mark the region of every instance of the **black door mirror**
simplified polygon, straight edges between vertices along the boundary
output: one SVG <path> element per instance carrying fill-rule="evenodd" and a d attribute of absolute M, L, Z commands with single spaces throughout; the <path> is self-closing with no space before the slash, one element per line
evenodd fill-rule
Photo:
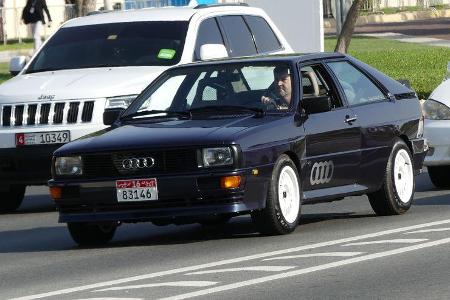
<path fill-rule="evenodd" d="M 322 96 L 318 97 L 313 97 L 303 98 L 301 102 L 302 107 L 308 115 L 309 114 L 319 113 L 323 112 L 330 111 L 332 107 L 331 104 L 331 98 L 328 96 Z"/>
<path fill-rule="evenodd" d="M 104 125 L 109 126 L 113 124 L 120 116 L 125 110 L 126 109 L 120 108 L 115 108 L 113 109 L 106 109 L 103 114 L 103 121 Z"/>

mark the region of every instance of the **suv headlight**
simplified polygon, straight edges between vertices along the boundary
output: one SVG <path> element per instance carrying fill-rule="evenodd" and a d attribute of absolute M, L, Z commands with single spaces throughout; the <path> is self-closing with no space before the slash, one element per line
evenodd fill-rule
<path fill-rule="evenodd" d="M 214 148 L 206 148 L 202 149 L 202 159 L 203 167 L 209 167 L 224 166 L 231 165 L 234 163 L 233 156 L 233 152 L 231 148 L 229 147 L 216 147 Z"/>
<path fill-rule="evenodd" d="M 138 95 L 126 95 L 128 96 L 123 96 L 113 97 L 107 98 L 105 109 L 118 108 L 122 108 L 126 109 L 137 96 Z"/>
<path fill-rule="evenodd" d="M 56 157 L 54 166 L 55 172 L 56 175 L 61 176 L 78 176 L 83 174 L 82 158 L 79 156 L 75 156 L 71 157 Z"/>
<path fill-rule="evenodd" d="M 426 119 L 435 120 L 450 120 L 450 108 L 447 106 L 437 101 L 429 99 L 424 102 L 423 107 L 423 112 L 424 116 Z"/>

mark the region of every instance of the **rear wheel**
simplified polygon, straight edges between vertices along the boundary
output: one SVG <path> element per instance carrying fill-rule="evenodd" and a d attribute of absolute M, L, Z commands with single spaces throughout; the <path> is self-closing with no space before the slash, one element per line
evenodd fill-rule
<path fill-rule="evenodd" d="M 12 212 L 18 209 L 22 203 L 24 197 L 25 191 L 26 186 L 11 186 L 5 191 L 1 191 L 0 194 L 0 211 L 1 213 L 5 213 Z"/>
<path fill-rule="evenodd" d="M 368 195 L 371 206 L 377 215 L 399 215 L 408 211 L 411 205 L 415 188 L 415 183 L 412 156 L 408 147 L 402 140 L 398 139 L 395 143 L 388 161 L 385 173 L 384 181 L 381 189 Z"/>
<path fill-rule="evenodd" d="M 450 179 L 449 181 L 448 177 L 450 174 L 450 166 L 429 166 L 428 168 L 427 166 L 429 176 L 432 182 L 437 188 L 446 189 L 450 188 Z"/>
<path fill-rule="evenodd" d="M 71 236 L 76 243 L 81 246 L 100 246 L 105 244 L 109 242 L 113 237 L 115 233 L 117 227 L 117 223 L 113 222 L 103 223 L 87 223 L 84 222 L 80 223 L 68 223 L 67 225 Z"/>
<path fill-rule="evenodd" d="M 275 165 L 273 170 L 265 207 L 264 209 L 252 212 L 252 219 L 257 228 L 262 234 L 275 235 L 288 234 L 295 230 L 300 217 L 301 201 L 301 192 L 297 168 L 288 155 L 281 155 Z"/>

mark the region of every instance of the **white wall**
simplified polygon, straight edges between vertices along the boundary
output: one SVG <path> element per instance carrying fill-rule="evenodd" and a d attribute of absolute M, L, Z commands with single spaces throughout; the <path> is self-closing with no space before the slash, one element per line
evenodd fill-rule
<path fill-rule="evenodd" d="M 323 13 L 323 5 L 322 0 L 245 0 L 251 6 L 263 8 L 276 24 L 296 52 L 311 52 L 324 51 Z"/>

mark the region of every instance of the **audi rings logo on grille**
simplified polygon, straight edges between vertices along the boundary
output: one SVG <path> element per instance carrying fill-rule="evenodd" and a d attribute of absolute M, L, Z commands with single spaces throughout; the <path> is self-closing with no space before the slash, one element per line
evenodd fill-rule
<path fill-rule="evenodd" d="M 151 168 L 155 165 L 155 160 L 151 157 L 144 157 L 142 158 L 134 158 L 124 159 L 122 162 L 122 167 L 127 170 L 138 169 Z"/>
<path fill-rule="evenodd" d="M 334 168 L 334 163 L 331 161 L 326 161 L 324 162 L 317 162 L 313 164 L 310 177 L 310 181 L 311 185 L 323 184 L 328 183 L 330 182 L 333 176 Z"/>

